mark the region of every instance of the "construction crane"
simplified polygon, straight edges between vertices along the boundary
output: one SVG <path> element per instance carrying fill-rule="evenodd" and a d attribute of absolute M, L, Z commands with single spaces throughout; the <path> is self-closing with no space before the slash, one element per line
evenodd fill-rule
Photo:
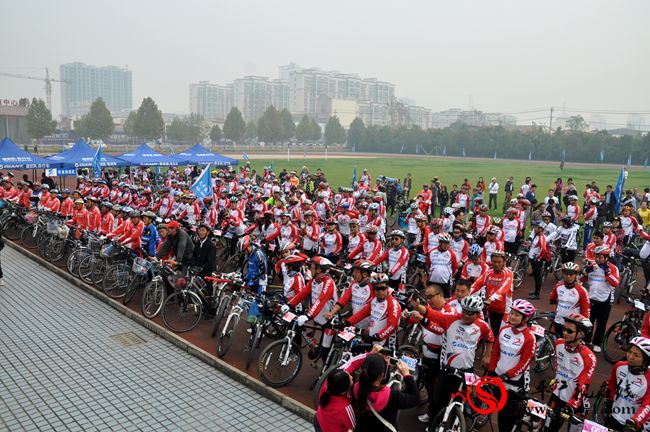
<path fill-rule="evenodd" d="M 46 74 L 45 78 L 29 76 L 25 75 L 8 73 L 0 72 L 0 76 L 10 77 L 43 81 L 45 82 L 46 100 L 47 107 L 51 113 L 52 108 L 51 104 L 52 94 L 52 82 L 70 83 L 66 80 L 59 80 L 50 78 L 48 69 L 46 66 Z"/>

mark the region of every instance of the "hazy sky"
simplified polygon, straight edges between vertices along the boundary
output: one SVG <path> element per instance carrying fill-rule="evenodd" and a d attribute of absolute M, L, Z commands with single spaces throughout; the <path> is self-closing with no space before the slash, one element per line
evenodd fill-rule
<path fill-rule="evenodd" d="M 61 63 L 76 61 L 97 65 L 127 65 L 133 72 L 134 109 L 144 96 L 152 96 L 164 112 L 188 112 L 188 83 L 204 80 L 224 84 L 249 73 L 277 78 L 278 66 L 292 62 L 305 66 L 358 74 L 362 77 L 375 77 L 396 84 L 396 96 L 413 98 L 418 104 L 438 111 L 453 107 L 468 108 L 470 104 L 485 111 L 515 112 L 549 106 L 602 110 L 650 111 L 650 0 L 600 1 L 591 0 L 495 1 L 466 0 L 393 2 L 377 0 L 269 1 L 246 0 L 232 1 L 121 1 L 3 1 L 3 23 L 0 32 L 0 71 L 43 76 L 45 65 L 55 77 Z M 0 77 L 0 98 L 45 97 L 41 82 Z M 520 120 L 548 117 L 546 113 L 519 114 Z M 54 112 L 59 114 L 60 96 L 55 83 Z M 627 116 L 608 117 L 610 122 L 626 123 Z"/>

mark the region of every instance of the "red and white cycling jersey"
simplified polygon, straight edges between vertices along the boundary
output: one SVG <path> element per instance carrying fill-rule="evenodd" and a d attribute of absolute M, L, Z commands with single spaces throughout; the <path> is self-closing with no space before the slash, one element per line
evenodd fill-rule
<path fill-rule="evenodd" d="M 322 236 L 323 238 L 323 245 L 322 243 L 323 250 L 326 255 L 331 255 L 329 254 L 338 255 L 342 251 L 343 243 L 341 234 L 337 231 L 330 233 L 326 233 Z"/>
<path fill-rule="evenodd" d="M 289 300 L 299 293 L 304 289 L 305 285 L 304 277 L 301 272 L 297 271 L 286 272 L 286 265 L 283 269 L 283 289 L 285 298 Z"/>
<path fill-rule="evenodd" d="M 423 334 L 422 340 L 423 340 L 422 348 L 423 356 L 427 358 L 436 359 L 436 360 L 440 358 L 440 353 L 444 337 L 445 329 L 434 321 L 428 321 L 426 325 L 421 323 Z M 450 304 L 446 303 L 439 311 L 444 314 L 455 315 L 457 310 Z M 410 323 L 414 323 L 414 320 L 409 320 Z"/>
<path fill-rule="evenodd" d="M 511 219 L 507 218 L 502 220 L 502 224 L 504 235 L 504 242 L 514 243 L 518 234 L 520 230 L 520 221 L 516 218 Z"/>
<path fill-rule="evenodd" d="M 371 301 L 373 292 L 371 284 L 367 282 L 363 283 L 360 283 L 353 281 L 339 299 L 337 303 L 343 307 L 350 303 L 351 303 L 352 314 L 355 314 Z M 362 328 L 368 328 L 370 321 L 370 317 L 367 317 L 356 323 L 355 327 Z"/>
<path fill-rule="evenodd" d="M 500 273 L 496 273 L 493 269 L 489 269 L 478 278 L 472 285 L 472 295 L 485 287 L 485 299 L 490 302 L 487 306 L 488 311 L 503 313 L 509 313 L 512 301 L 513 285 L 513 274 L 511 269 L 505 267 Z"/>
<path fill-rule="evenodd" d="M 437 248 L 434 248 L 429 252 L 427 257 L 429 270 L 429 281 L 434 283 L 445 284 L 450 284 L 452 277 L 458 270 L 458 263 L 454 252 L 450 250 L 442 251 Z"/>
<path fill-rule="evenodd" d="M 439 242 L 438 237 L 439 233 L 435 233 L 432 231 L 428 231 L 425 238 L 424 239 L 423 250 L 425 254 L 427 254 L 433 249 L 438 247 Z"/>
<path fill-rule="evenodd" d="M 469 245 L 467 241 L 464 238 L 460 237 L 458 238 L 452 238 L 452 241 L 450 243 L 450 249 L 454 252 L 456 256 L 457 262 L 460 266 L 461 262 L 467 261 L 467 256 Z"/>
<path fill-rule="evenodd" d="M 328 312 L 332 309 L 338 298 L 335 283 L 329 276 L 323 276 L 320 280 L 312 279 L 307 283 L 304 290 L 295 296 L 288 303 L 293 307 L 300 303 L 310 294 L 311 305 L 306 315 L 313 318 L 314 322 L 321 325 L 325 324 L 327 321 L 323 316 L 325 312 Z"/>
<path fill-rule="evenodd" d="M 621 224 L 626 236 L 630 235 L 634 233 L 637 233 L 639 229 L 639 224 L 635 217 L 629 216 L 625 216 L 621 214 L 619 216 Z"/>
<path fill-rule="evenodd" d="M 373 241 L 367 238 L 366 241 L 360 244 L 353 250 L 349 254 L 348 259 L 355 259 L 362 258 L 366 260 L 373 261 L 381 253 L 382 249 L 382 244 L 381 240 L 377 239 Z"/>
<path fill-rule="evenodd" d="M 406 247 L 402 246 L 398 248 L 391 248 L 385 251 L 373 261 L 373 265 L 377 266 L 381 262 L 388 260 L 388 268 L 389 266 L 388 274 L 391 280 L 399 280 L 406 276 L 406 273 L 410 254 Z"/>
<path fill-rule="evenodd" d="M 504 250 L 504 246 L 502 242 L 498 241 L 491 242 L 487 241 L 484 243 L 483 250 L 483 257 L 485 262 L 490 262 L 491 258 L 491 254 L 496 251 L 502 251 Z"/>
<path fill-rule="evenodd" d="M 611 412 L 615 420 L 624 425 L 628 419 L 634 420 L 639 430 L 650 431 L 650 370 L 646 370 L 645 374 L 631 374 L 626 361 L 616 363 L 608 380 L 608 392 L 607 399 L 613 401 Z"/>
<path fill-rule="evenodd" d="M 515 328 L 509 324 L 504 324 L 501 328 L 498 336 L 495 340 L 489 370 L 494 372 L 499 376 L 506 374 L 511 380 L 516 381 L 525 376 L 525 385 L 529 384 L 529 366 L 534 356 L 537 347 L 535 337 L 527 326 L 523 326 L 523 328 Z"/>
<path fill-rule="evenodd" d="M 563 325 L 565 316 L 576 313 L 589 318 L 590 314 L 590 308 L 589 295 L 586 289 L 580 283 L 576 283 L 573 288 L 567 288 L 563 281 L 554 286 L 550 294 L 550 301 L 557 303 L 554 322 Z"/>
<path fill-rule="evenodd" d="M 609 269 L 609 274 L 606 274 L 603 268 L 597 265 L 592 268 L 594 269 L 587 269 L 587 277 L 582 276 L 581 281 L 589 283 L 589 298 L 602 302 L 608 301 L 612 303 L 614 299 L 614 293 L 620 282 L 618 268 L 612 263 L 607 262 L 604 266 Z"/>
<path fill-rule="evenodd" d="M 576 409 L 580 407 L 589 384 L 591 382 L 597 361 L 593 352 L 586 346 L 581 344 L 574 348 L 570 348 L 565 345 L 564 339 L 559 339 L 555 342 L 556 362 L 556 368 L 557 370 L 556 381 L 553 388 L 553 394 L 573 408 Z"/>
<path fill-rule="evenodd" d="M 489 269 L 486 263 L 480 259 L 479 262 L 475 263 L 471 261 L 466 261 L 461 274 L 461 278 L 464 279 L 473 281 L 477 279 Z"/>
<path fill-rule="evenodd" d="M 366 237 L 363 233 L 359 233 L 358 235 L 353 236 L 349 236 L 348 241 L 347 251 L 349 253 L 356 248 L 359 244 L 364 242 L 366 241 Z"/>
<path fill-rule="evenodd" d="M 573 222 L 576 222 L 580 216 L 581 212 L 579 206 L 576 204 L 571 204 L 567 206 L 566 211 L 566 215 L 570 217 Z"/>
<path fill-rule="evenodd" d="M 320 227 L 317 223 L 313 223 L 310 225 L 305 223 L 304 229 L 305 233 L 303 235 L 303 251 L 315 251 L 317 247 L 318 240 L 321 232 Z"/>
<path fill-rule="evenodd" d="M 427 313 L 426 318 L 440 325 L 445 331 L 441 354 L 441 365 L 444 365 L 459 369 L 469 369 L 473 368 L 475 359 L 476 349 L 480 341 L 484 340 L 489 343 L 494 342 L 494 337 L 488 324 L 479 317 L 472 324 L 464 324 L 461 318 L 461 314 L 444 314 L 427 306 Z"/>
<path fill-rule="evenodd" d="M 397 331 L 399 324 L 399 320 L 401 312 L 401 308 L 398 301 L 390 294 L 386 299 L 380 301 L 375 297 L 359 311 L 350 317 L 349 322 L 353 325 L 367 317 L 370 317 L 369 332 L 370 336 L 377 336 L 380 342 L 387 340 L 391 335 Z"/>
<path fill-rule="evenodd" d="M 482 236 L 486 235 L 487 231 L 491 224 L 492 218 L 488 215 L 483 216 L 479 214 L 475 216 L 473 224 L 473 229 L 477 235 Z"/>

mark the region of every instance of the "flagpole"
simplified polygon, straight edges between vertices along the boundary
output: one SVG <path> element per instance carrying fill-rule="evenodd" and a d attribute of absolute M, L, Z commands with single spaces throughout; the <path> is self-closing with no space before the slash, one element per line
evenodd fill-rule
<path fill-rule="evenodd" d="M 290 159 L 290 147 L 288 144 L 287 149 L 287 160 L 289 163 Z"/>

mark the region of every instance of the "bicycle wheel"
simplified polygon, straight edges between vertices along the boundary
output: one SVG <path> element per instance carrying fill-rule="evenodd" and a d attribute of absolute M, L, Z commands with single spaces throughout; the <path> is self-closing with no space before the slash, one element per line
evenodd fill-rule
<path fill-rule="evenodd" d="M 123 299 L 123 304 L 126 305 L 132 300 L 138 290 L 144 282 L 144 277 L 140 275 L 135 275 L 131 280 L 128 286 Z"/>
<path fill-rule="evenodd" d="M 232 296 L 231 294 L 224 294 L 220 298 L 218 306 L 216 310 L 211 332 L 211 337 L 215 337 L 217 333 L 219 325 L 224 317 L 227 309 L 231 302 Z"/>
<path fill-rule="evenodd" d="M 604 394 L 598 394 L 593 404 L 592 409 L 593 409 L 592 416 L 592 420 L 599 424 L 604 424 L 606 418 L 605 405 L 605 399 Z"/>
<path fill-rule="evenodd" d="M 604 356 L 607 361 L 613 364 L 621 360 L 625 359 L 625 355 L 630 345 L 631 339 L 638 335 L 632 334 L 632 329 L 625 323 L 619 320 L 610 326 L 605 333 L 601 348 Z"/>
<path fill-rule="evenodd" d="M 539 373 L 544 371 L 551 367 L 555 370 L 555 363 L 554 358 L 555 354 L 554 347 L 554 343 L 551 337 L 546 334 L 540 343 L 538 348 L 535 354 L 535 363 L 534 370 Z"/>
<path fill-rule="evenodd" d="M 84 248 L 78 248 L 73 251 L 69 256 L 66 263 L 67 268 L 70 273 L 74 276 L 79 277 L 79 265 L 81 261 L 84 257 L 88 255 L 88 250 Z"/>
<path fill-rule="evenodd" d="M 322 387 L 325 383 L 329 375 L 334 371 L 338 369 L 340 365 L 336 364 L 336 365 L 332 366 L 325 371 L 319 378 L 314 388 L 313 397 L 313 404 L 314 408 L 318 408 L 319 402 L 320 392 Z"/>
<path fill-rule="evenodd" d="M 631 273 L 630 268 L 626 267 L 620 272 L 619 286 L 617 290 L 616 297 L 616 303 L 619 304 L 622 296 L 627 290 L 626 287 L 628 285 L 631 278 Z"/>
<path fill-rule="evenodd" d="M 15 218 L 9 218 L 4 222 L 3 227 L 3 235 L 8 239 L 14 241 L 20 240 L 22 232 L 27 224 L 24 223 Z"/>
<path fill-rule="evenodd" d="M 302 353 L 298 344 L 293 342 L 289 345 L 286 339 L 276 341 L 270 344 L 263 350 L 258 359 L 258 374 L 261 380 L 266 384 L 275 388 L 287 385 L 298 375 L 302 365 Z"/>
<path fill-rule="evenodd" d="M 51 261 L 51 254 L 50 256 L 51 248 L 52 236 L 45 231 L 44 231 L 39 234 L 37 244 L 37 248 L 39 255 L 48 261 Z"/>
<path fill-rule="evenodd" d="M 219 340 L 217 346 L 217 355 L 222 358 L 228 351 L 230 347 L 235 334 L 236 329 L 238 325 L 240 318 L 238 314 L 231 314 L 228 318 L 225 325 L 220 334 Z"/>
<path fill-rule="evenodd" d="M 20 240 L 24 246 L 30 249 L 36 249 L 38 245 L 38 236 L 39 232 L 37 226 L 30 225 L 30 226 L 25 227 L 21 233 Z"/>
<path fill-rule="evenodd" d="M 92 263 L 93 255 L 89 254 L 80 261 L 78 269 L 79 276 L 81 280 L 89 284 L 92 284 Z"/>
<path fill-rule="evenodd" d="M 95 286 L 100 287 L 103 281 L 106 269 L 106 261 L 98 255 L 92 255 L 91 262 L 91 274 L 90 278 L 92 282 Z"/>
<path fill-rule="evenodd" d="M 161 314 L 164 324 L 171 330 L 177 333 L 183 333 L 191 330 L 200 322 L 203 312 L 203 306 L 201 300 L 195 293 L 188 291 L 180 291 L 172 294 L 166 298 L 163 304 Z"/>
<path fill-rule="evenodd" d="M 249 348 L 246 359 L 245 368 L 248 370 L 252 361 L 254 353 L 257 349 L 261 341 L 263 334 L 263 323 L 260 322 L 256 324 L 252 330 L 254 334 L 252 338 L 252 342 Z"/>
<path fill-rule="evenodd" d="M 166 295 L 166 290 L 162 280 L 154 279 L 144 289 L 141 299 L 141 312 L 146 318 L 151 319 L 158 315 L 158 314 L 162 308 Z"/>
<path fill-rule="evenodd" d="M 102 283 L 103 291 L 110 297 L 114 299 L 118 299 L 124 296 L 130 280 L 130 269 L 124 264 L 118 264 L 110 267 L 107 271 Z"/>
<path fill-rule="evenodd" d="M 51 262 L 55 263 L 63 259 L 65 255 L 66 251 L 66 239 L 61 239 L 57 237 L 52 237 L 50 242 L 49 249 L 49 257 Z"/>
<path fill-rule="evenodd" d="M 456 432 L 466 432 L 466 425 L 464 416 L 462 410 L 458 404 L 454 402 L 454 405 L 450 408 L 448 416 L 445 417 L 447 407 L 443 408 L 430 423 L 428 429 L 429 432 L 447 432 L 451 431 Z"/>

